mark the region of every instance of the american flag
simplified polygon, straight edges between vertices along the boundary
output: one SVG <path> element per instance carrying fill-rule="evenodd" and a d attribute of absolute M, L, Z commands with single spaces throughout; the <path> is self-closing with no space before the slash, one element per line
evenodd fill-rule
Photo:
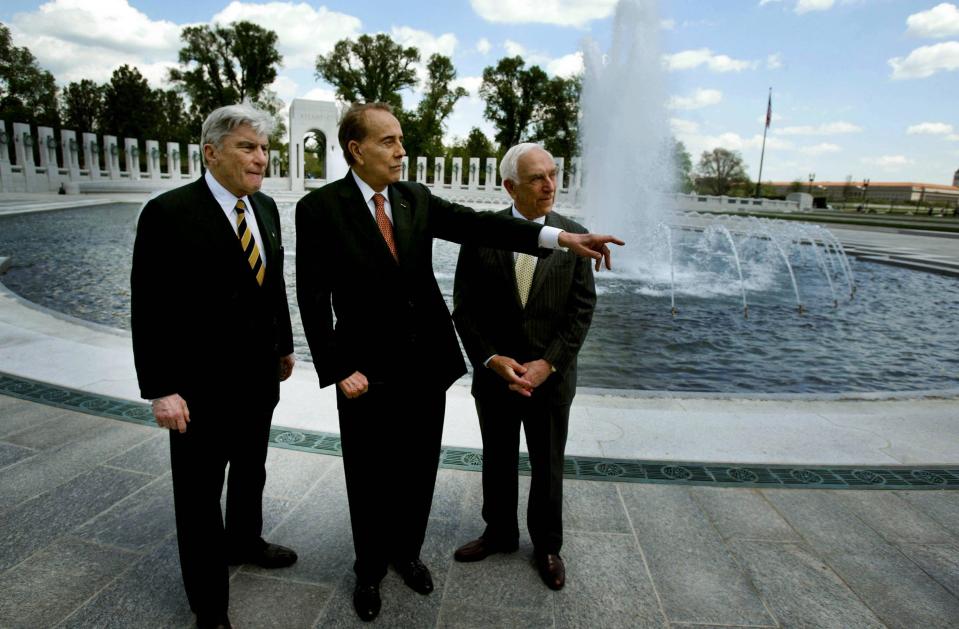
<path fill-rule="evenodd" d="M 770 125 L 771 121 L 771 90 L 770 92 L 767 105 L 766 119 L 765 122 L 765 126 L 767 130 Z"/>

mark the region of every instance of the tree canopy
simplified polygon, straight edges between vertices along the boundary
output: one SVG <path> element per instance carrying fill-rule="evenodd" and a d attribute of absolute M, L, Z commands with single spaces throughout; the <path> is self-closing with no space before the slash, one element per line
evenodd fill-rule
<path fill-rule="evenodd" d="M 484 117 L 492 123 L 497 130 L 494 138 L 498 145 L 501 153 L 528 137 L 528 129 L 541 102 L 541 95 L 536 89 L 547 82 L 547 76 L 543 70 L 536 65 L 525 69 L 525 61 L 519 56 L 500 59 L 496 66 L 484 68 L 480 94 L 485 99 Z"/>
<path fill-rule="evenodd" d="M 739 152 L 718 147 L 710 151 L 704 151 L 701 156 L 696 170 L 698 187 L 709 194 L 718 195 L 726 195 L 734 185 L 748 181 L 742 156 Z"/>
<path fill-rule="evenodd" d="M 56 84 L 53 75 L 39 66 L 34 56 L 27 47 L 14 47 L 9 29 L 0 22 L 0 119 L 11 121 L 54 126 L 59 124 L 59 115 Z"/>
<path fill-rule="evenodd" d="M 191 113 L 200 120 L 217 107 L 235 104 L 247 99 L 274 114 L 283 106 L 276 107 L 275 93 L 272 99 L 267 97 L 268 87 L 276 78 L 282 58 L 276 47 L 277 33 L 250 22 L 241 21 L 225 26 L 186 26 L 180 34 L 185 46 L 179 50 L 179 61 L 182 67 L 169 70 L 169 80 L 190 98 Z"/>
<path fill-rule="evenodd" d="M 405 47 L 393 41 L 389 35 L 380 33 L 373 36 L 363 34 L 355 40 L 345 39 L 338 41 L 328 55 L 319 55 L 316 60 L 316 78 L 325 80 L 336 88 L 336 96 L 347 102 L 387 102 L 399 111 L 403 107 L 399 91 L 417 85 L 416 72 L 414 66 L 420 59 L 419 51 L 414 47 Z"/>

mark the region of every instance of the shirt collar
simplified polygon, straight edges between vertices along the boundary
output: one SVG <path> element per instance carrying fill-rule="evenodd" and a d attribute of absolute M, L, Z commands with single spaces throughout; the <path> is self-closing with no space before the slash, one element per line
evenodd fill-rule
<path fill-rule="evenodd" d="M 514 203 L 511 207 L 512 216 L 519 219 L 526 220 L 530 220 L 525 217 L 517 210 Z M 535 218 L 531 221 L 540 224 L 545 224 L 546 215 Z"/>
<path fill-rule="evenodd" d="M 376 191 L 359 176 L 355 171 L 351 169 L 351 173 L 360 190 L 364 200 L 369 203 Z M 388 203 L 388 186 L 380 193 L 384 196 Z"/>
<path fill-rule="evenodd" d="M 222 208 L 228 212 L 232 211 L 235 207 L 238 200 L 243 200 L 247 208 L 251 207 L 250 201 L 246 195 L 238 198 L 230 192 L 207 170 L 204 176 L 208 186 L 215 199 Z"/>

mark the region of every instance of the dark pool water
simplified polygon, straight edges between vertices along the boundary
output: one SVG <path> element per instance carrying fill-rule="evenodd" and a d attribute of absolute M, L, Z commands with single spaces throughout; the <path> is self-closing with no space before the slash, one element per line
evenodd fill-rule
<path fill-rule="evenodd" d="M 750 295 L 749 319 L 743 317 L 741 298 L 734 290 L 729 295 L 704 299 L 681 295 L 677 297 L 678 315 L 671 316 L 669 295 L 660 290 L 653 297 L 640 280 L 601 274 L 598 286 L 600 294 L 590 335 L 580 355 L 580 386 L 626 389 L 758 393 L 810 393 L 895 390 L 900 391 L 954 388 L 959 386 L 959 279 L 852 260 L 857 292 L 851 300 L 841 289 L 838 308 L 832 306 L 832 295 L 825 283 L 814 279 L 818 269 L 812 264 L 796 264 L 806 312 L 799 316 L 789 284 L 765 294 Z M 129 329 L 129 272 L 137 204 L 116 204 L 108 206 L 0 217 L 0 256 L 12 256 L 12 267 L 1 279 L 8 288 L 32 301 L 79 318 L 119 328 Z M 438 242 L 434 257 L 439 283 L 449 304 L 458 245 Z M 295 301 L 295 280 L 292 259 L 286 267 L 298 356 L 310 360 Z M 287 251 L 295 251 L 295 236 L 287 208 L 284 235 Z"/>

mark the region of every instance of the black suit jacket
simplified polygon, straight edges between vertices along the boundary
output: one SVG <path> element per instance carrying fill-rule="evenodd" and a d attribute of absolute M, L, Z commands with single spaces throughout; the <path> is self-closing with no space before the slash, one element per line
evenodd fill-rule
<path fill-rule="evenodd" d="M 526 306 L 522 307 L 516 283 L 514 258 L 511 253 L 485 248 L 463 246 L 460 251 L 454 286 L 454 320 L 468 356 L 474 367 L 473 395 L 491 395 L 519 399 L 502 378 L 482 363 L 494 354 L 509 356 L 521 363 L 541 359 L 547 360 L 556 370 L 542 385 L 551 404 L 570 404 L 575 394 L 577 355 L 587 335 L 596 299 L 593 273 L 588 258 L 580 258 L 569 252 L 554 251 L 547 257 L 538 260 Z M 573 233 L 586 233 L 586 228 L 552 211 L 546 217 L 546 224 Z M 502 214 L 509 215 L 511 211 L 508 207 Z"/>
<path fill-rule="evenodd" d="M 133 256 L 131 306 L 134 357 L 142 397 L 150 399 L 178 392 L 190 407 L 234 403 L 241 405 L 254 404 L 272 408 L 279 398 L 278 359 L 293 351 L 289 309 L 283 277 L 283 252 L 278 211 L 273 200 L 260 192 L 249 196 L 263 244 L 261 254 L 267 262 L 263 286 L 258 285 L 233 228 L 202 177 L 196 181 L 163 194 L 148 202 L 139 218 Z"/>
<path fill-rule="evenodd" d="M 372 383 L 415 382 L 444 390 L 466 371 L 449 313 L 432 271 L 432 246 L 433 238 L 498 247 L 542 255 L 537 243 L 540 227 L 490 212 L 478 212 L 434 196 L 421 183 L 401 182 L 388 186 L 399 262 L 394 260 L 351 173 L 303 197 L 297 207 L 297 294 L 301 317 L 322 388 L 340 381 L 358 370 Z"/>

